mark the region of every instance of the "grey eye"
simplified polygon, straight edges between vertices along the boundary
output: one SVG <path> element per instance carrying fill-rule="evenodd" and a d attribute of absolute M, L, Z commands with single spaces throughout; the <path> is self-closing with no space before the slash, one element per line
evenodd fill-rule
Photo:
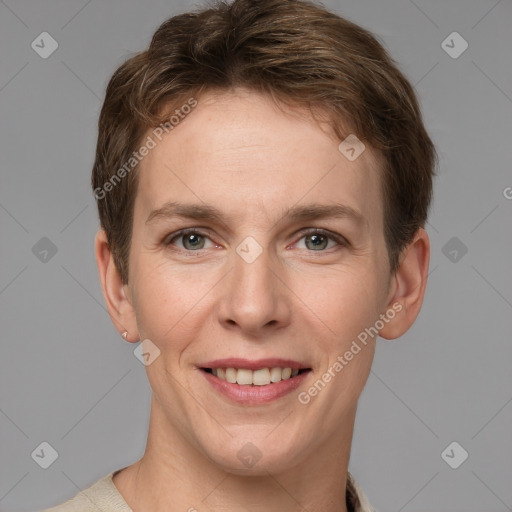
<path fill-rule="evenodd" d="M 182 243 L 184 248 L 190 250 L 195 250 L 204 248 L 205 243 L 203 235 L 192 233 L 181 236 Z"/>
<path fill-rule="evenodd" d="M 322 250 L 326 248 L 328 244 L 329 239 L 327 236 L 320 234 L 312 234 L 304 237 L 306 241 L 305 244 L 308 249 L 313 250 Z"/>

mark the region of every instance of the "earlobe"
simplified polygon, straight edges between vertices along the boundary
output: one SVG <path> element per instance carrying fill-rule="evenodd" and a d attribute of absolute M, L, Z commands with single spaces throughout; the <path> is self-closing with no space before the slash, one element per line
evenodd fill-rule
<path fill-rule="evenodd" d="M 130 342 L 138 341 L 137 333 L 137 327 L 134 309 L 125 291 L 125 286 L 122 281 L 120 273 L 116 266 L 108 243 L 106 234 L 104 230 L 100 229 L 95 238 L 95 253 L 101 286 L 109 315 L 115 327 L 122 336 L 124 332 L 130 333 L 123 337 Z"/>
<path fill-rule="evenodd" d="M 387 306 L 389 312 L 392 308 L 396 313 L 390 321 L 380 330 L 379 335 L 386 339 L 394 339 L 404 334 L 412 325 L 420 312 L 426 289 L 430 256 L 430 243 L 428 235 L 424 229 L 420 228 L 412 241 L 403 251 L 399 266 L 392 280 L 392 294 Z"/>

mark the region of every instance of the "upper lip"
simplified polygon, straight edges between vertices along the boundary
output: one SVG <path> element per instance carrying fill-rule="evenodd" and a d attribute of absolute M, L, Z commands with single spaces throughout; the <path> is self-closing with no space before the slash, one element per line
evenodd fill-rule
<path fill-rule="evenodd" d="M 300 362 L 291 359 L 275 358 L 269 358 L 254 360 L 250 360 L 242 358 L 227 358 L 223 359 L 217 359 L 196 365 L 201 368 L 231 368 L 256 370 L 266 368 L 271 368 L 275 367 L 297 369 L 305 369 L 310 368 L 309 366 Z"/>

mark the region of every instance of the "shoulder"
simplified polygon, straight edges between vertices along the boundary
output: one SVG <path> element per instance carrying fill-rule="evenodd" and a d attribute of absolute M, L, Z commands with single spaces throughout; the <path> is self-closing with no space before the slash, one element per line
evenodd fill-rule
<path fill-rule="evenodd" d="M 347 501 L 348 509 L 357 512 L 375 512 L 374 508 L 371 505 L 362 488 L 351 474 L 350 471 L 347 476 Z"/>
<path fill-rule="evenodd" d="M 112 472 L 100 479 L 89 487 L 81 491 L 73 498 L 55 507 L 49 508 L 42 511 L 43 512 L 98 512 L 99 509 L 103 512 L 131 512 L 131 510 L 117 490 L 112 480 L 112 476 L 116 472 Z"/>

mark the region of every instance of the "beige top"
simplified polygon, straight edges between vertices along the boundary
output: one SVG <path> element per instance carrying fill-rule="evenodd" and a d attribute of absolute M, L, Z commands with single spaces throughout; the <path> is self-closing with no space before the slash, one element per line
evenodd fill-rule
<path fill-rule="evenodd" d="M 44 512 L 133 512 L 118 491 L 113 482 L 112 478 L 120 469 L 105 476 L 88 488 L 80 492 L 73 498 L 58 506 L 44 510 Z M 361 488 L 351 475 L 348 472 L 347 489 L 347 504 L 348 512 L 375 512 L 368 501 Z"/>

